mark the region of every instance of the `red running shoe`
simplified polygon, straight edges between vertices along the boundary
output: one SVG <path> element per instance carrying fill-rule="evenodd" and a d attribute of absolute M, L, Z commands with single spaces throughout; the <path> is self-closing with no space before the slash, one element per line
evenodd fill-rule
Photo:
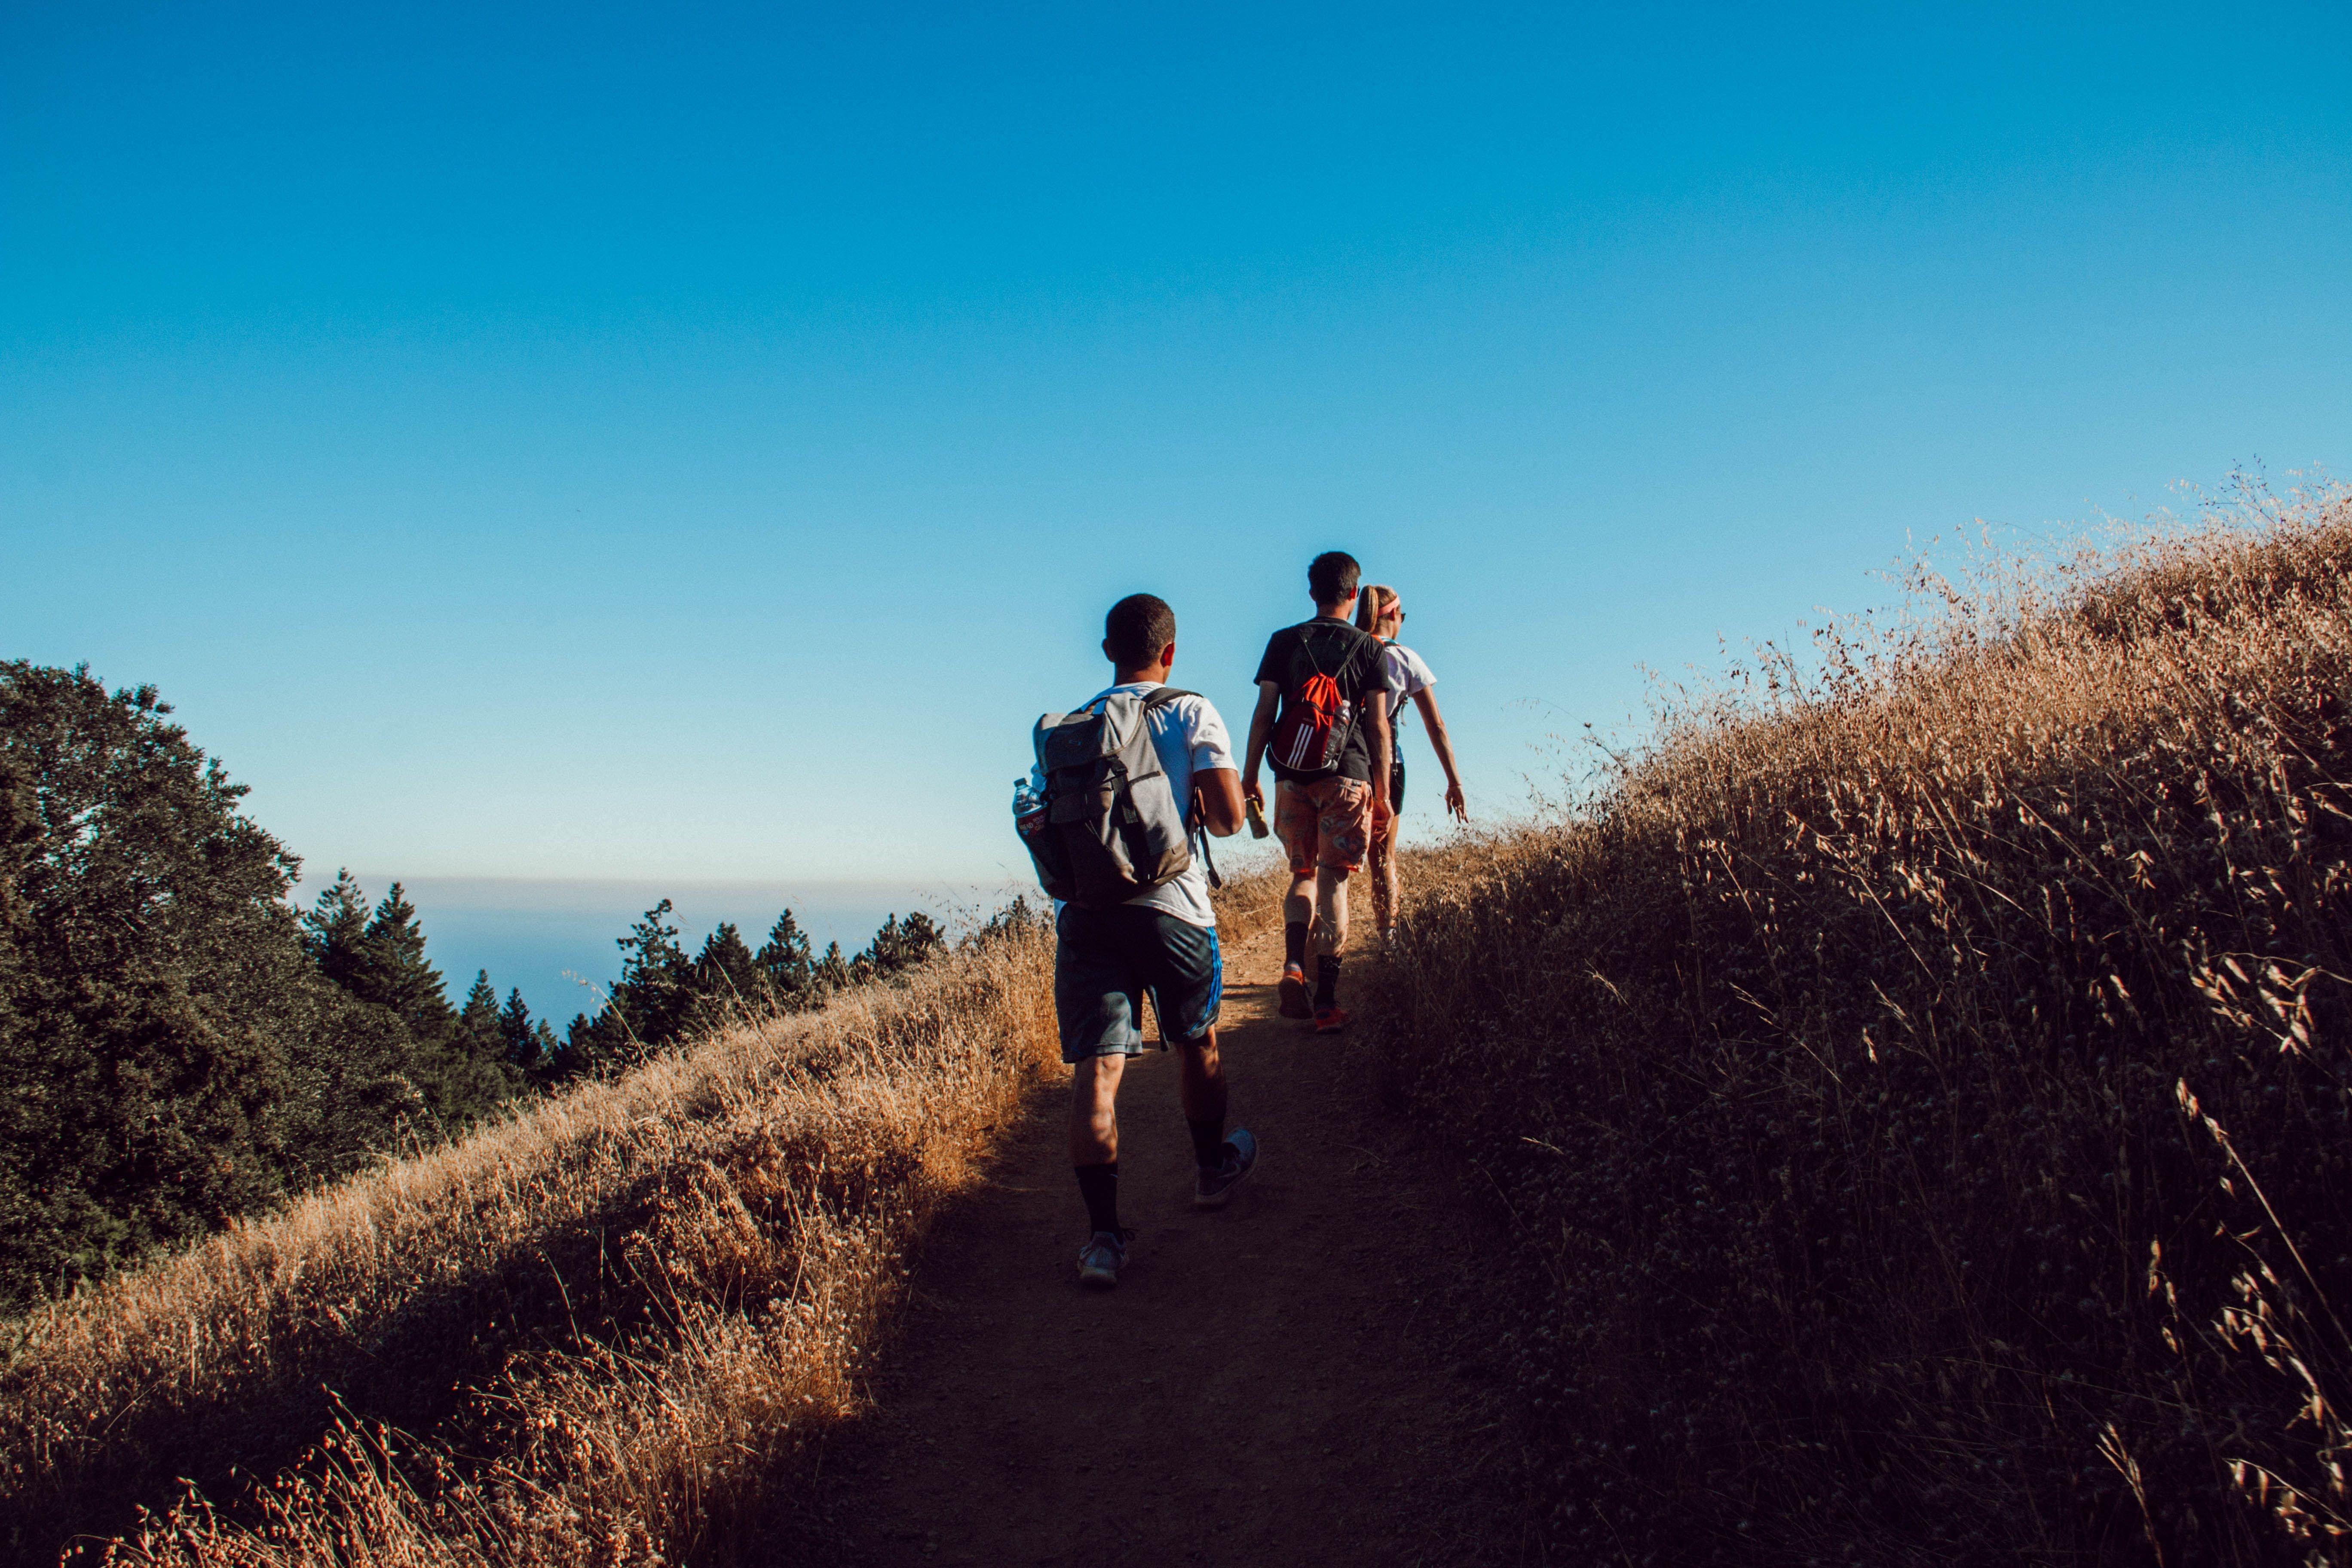
<path fill-rule="evenodd" d="M 1303 966 L 1297 963 L 1286 963 L 1278 985 L 1279 1011 L 1280 1016 L 1305 1019 L 1314 1016 Z"/>
<path fill-rule="evenodd" d="M 1313 1014 L 1314 1032 L 1319 1035 L 1335 1035 L 1342 1032 L 1349 1020 L 1349 1014 L 1336 1004 L 1316 1009 Z"/>

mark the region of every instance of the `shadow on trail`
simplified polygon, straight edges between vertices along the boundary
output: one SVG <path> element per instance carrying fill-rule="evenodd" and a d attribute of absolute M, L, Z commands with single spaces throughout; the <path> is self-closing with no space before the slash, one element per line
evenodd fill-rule
<path fill-rule="evenodd" d="M 761 1564 L 1510 1563 L 1534 1561 L 1513 1495 L 1520 1459 L 1478 1324 L 1480 1262 L 1501 1245 L 1497 1223 L 1381 1104 L 1368 1051 L 1350 1038 L 1319 1039 L 1273 1016 L 1279 944 L 1259 941 L 1233 952 L 1222 1038 L 1236 1121 L 1260 1135 L 1263 1164 L 1223 1212 L 1190 1208 L 1192 1154 L 1177 1103 L 1175 1058 L 1155 1051 L 1134 1061 L 1121 1093 L 1121 1218 L 1139 1234 L 1118 1289 L 1088 1293 L 1074 1279 L 1084 1224 L 1064 1144 L 1064 1090 L 1051 1083 L 1035 1094 L 985 1180 L 940 1217 L 919 1263 L 898 1335 L 878 1359 L 867 1413 L 829 1440 L 811 1485 L 727 1557 Z"/>

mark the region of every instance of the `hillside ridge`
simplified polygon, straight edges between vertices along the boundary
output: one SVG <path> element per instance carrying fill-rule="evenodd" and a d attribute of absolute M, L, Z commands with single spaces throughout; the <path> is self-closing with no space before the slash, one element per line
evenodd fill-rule
<path fill-rule="evenodd" d="M 1920 576 L 1941 613 L 1864 637 L 1827 627 L 1807 662 L 1768 655 L 1748 689 L 1691 702 L 1578 809 L 1406 856 L 1400 942 L 1366 975 L 1355 1031 L 1335 1047 L 1264 1016 L 1277 874 L 1224 889 L 1236 1117 L 1265 1138 L 1266 1166 L 1231 1212 L 1190 1215 L 1164 1064 L 1145 1064 L 1128 1106 L 1144 1247 L 1119 1291 L 1090 1299 L 1071 1279 L 1079 1214 L 1058 1145 L 1049 927 L 1012 918 L 928 966 L 797 1018 L 749 1021 L 452 1148 L 379 1172 L 75 1302 L 0 1378 L 0 1504 L 17 1560 L 40 1561 L 67 1530 L 97 1528 L 115 1563 L 215 1566 L 981 1561 L 1648 1561 L 1681 1563 L 2342 1563 L 2352 1559 L 2350 1258 L 2336 1241 L 2352 1185 L 2352 495 L 2330 490 L 1978 587 Z M 403 1326 L 416 1260 L 446 1265 L 456 1310 L 442 1338 Z M 398 1431 L 366 1368 L 396 1344 L 422 1415 Z"/>

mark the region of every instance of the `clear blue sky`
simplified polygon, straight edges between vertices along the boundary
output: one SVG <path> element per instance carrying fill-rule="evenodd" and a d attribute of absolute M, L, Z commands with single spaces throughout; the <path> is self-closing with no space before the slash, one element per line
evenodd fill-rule
<path fill-rule="evenodd" d="M 1883 594 L 1869 575 L 1906 544 L 1981 518 L 2027 527 L 2164 505 L 2169 481 L 2352 462 L 2352 16 L 2329 5 L 1610 8 L 1079 5 L 992 8 L 16 5 L 0 10 L 0 652 L 157 684 L 311 867 L 393 876 L 985 881 L 1016 866 L 1005 805 L 1031 718 L 1097 688 L 1100 611 L 1123 592 L 1156 589 L 1180 612 L 1179 673 L 1242 722 L 1265 634 L 1305 614 L 1304 562 L 1337 545 L 1403 590 L 1485 816 L 1512 812 L 1569 761 L 1547 737 L 1638 710 L 1643 678 Z M 1423 811 L 1438 793 L 1425 749 L 1412 752 Z"/>

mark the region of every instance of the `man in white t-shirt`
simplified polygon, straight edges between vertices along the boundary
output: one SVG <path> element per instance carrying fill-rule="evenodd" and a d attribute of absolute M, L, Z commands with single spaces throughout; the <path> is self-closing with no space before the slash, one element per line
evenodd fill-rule
<path fill-rule="evenodd" d="M 1195 1206 L 1221 1207 L 1256 1163 L 1256 1143 L 1246 1129 L 1225 1130 L 1227 1097 L 1214 1028 L 1222 998 L 1222 959 L 1202 856 L 1177 877 L 1109 909 L 1058 905 L 1055 998 L 1064 1060 L 1075 1068 L 1070 1149 L 1091 1232 L 1080 1258 L 1080 1280 L 1100 1288 L 1115 1285 L 1132 1234 L 1118 1224 L 1116 1099 L 1127 1058 L 1142 1052 L 1141 997 L 1150 992 L 1163 1047 L 1174 1045 L 1181 1057 L 1181 1098 L 1196 1153 Z M 1147 721 L 1156 753 L 1191 826 L 1219 837 L 1231 837 L 1244 820 L 1239 778 L 1223 721 L 1205 698 L 1188 694 L 1149 710 Z M 1165 683 L 1176 652 L 1173 611 L 1154 595 L 1135 595 L 1118 602 L 1107 616 L 1103 650 L 1113 665 L 1117 682 L 1086 704 L 1089 709 L 1116 692 L 1147 693 Z M 1046 780 L 1033 771 L 1033 784 L 1042 795 Z"/>

